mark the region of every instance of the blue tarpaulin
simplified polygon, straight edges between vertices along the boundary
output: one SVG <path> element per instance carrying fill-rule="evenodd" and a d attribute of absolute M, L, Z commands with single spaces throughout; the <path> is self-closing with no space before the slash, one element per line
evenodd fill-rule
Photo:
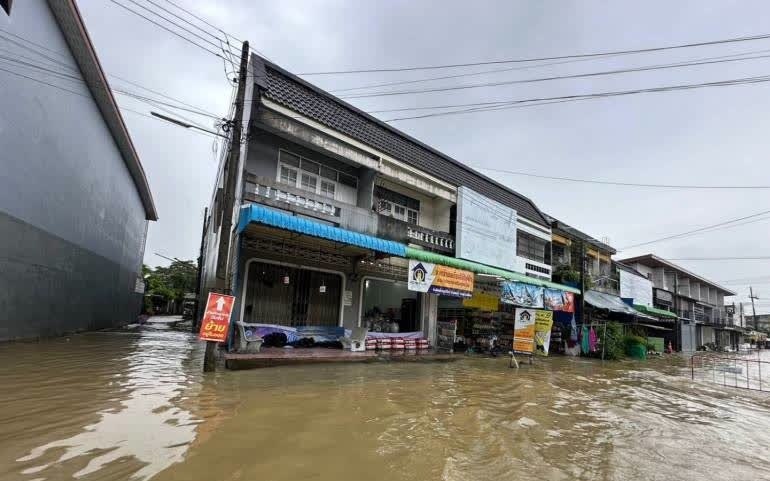
<path fill-rule="evenodd" d="M 239 218 L 238 233 L 242 232 L 251 223 L 257 223 L 329 240 L 406 258 L 406 245 L 396 242 L 324 224 L 273 210 L 257 204 L 252 204 L 242 207 Z"/>

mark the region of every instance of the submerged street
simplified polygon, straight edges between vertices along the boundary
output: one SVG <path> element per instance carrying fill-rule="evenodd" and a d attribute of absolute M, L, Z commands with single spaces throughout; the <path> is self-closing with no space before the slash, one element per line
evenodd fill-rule
<path fill-rule="evenodd" d="M 770 479 L 770 398 L 765 394 L 689 381 L 682 358 L 654 359 L 643 363 L 599 361 L 553 357 L 517 371 L 509 369 L 507 359 L 467 359 L 447 364 L 386 363 L 275 368 L 247 371 L 201 374 L 203 347 L 192 334 L 167 330 L 147 330 L 136 333 L 95 333 L 38 343 L 0 345 L 0 407 L 0 479 L 12 481 L 80 479 L 227 480 L 369 479 L 444 480 L 542 479 L 624 480 Z"/>

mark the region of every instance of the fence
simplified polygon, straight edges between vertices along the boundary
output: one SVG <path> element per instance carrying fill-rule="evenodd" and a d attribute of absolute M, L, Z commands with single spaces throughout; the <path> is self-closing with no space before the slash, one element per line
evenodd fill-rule
<path fill-rule="evenodd" d="M 770 391 L 770 361 L 763 360 L 758 358 L 760 350 L 755 353 L 726 355 L 711 353 L 695 353 L 690 359 L 691 379 L 712 382 L 723 386 L 760 391 Z"/>

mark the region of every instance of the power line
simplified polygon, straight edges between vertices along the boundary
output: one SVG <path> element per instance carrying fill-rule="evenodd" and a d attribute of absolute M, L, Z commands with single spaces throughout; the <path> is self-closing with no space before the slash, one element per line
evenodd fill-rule
<path fill-rule="evenodd" d="M 63 58 L 68 58 L 66 54 L 51 49 L 8 31 L 0 29 L 0 38 L 12 43 L 26 50 L 42 57 L 62 68 L 79 75 L 79 70 L 63 62 L 42 53 L 36 49 L 42 49 L 60 56 Z M 149 92 L 187 107 L 194 110 L 181 109 L 218 119 L 222 117 L 212 112 L 170 96 L 162 92 L 149 88 L 138 83 L 113 74 L 106 74 L 110 77 L 142 89 Z M 47 71 L 55 75 L 68 77 L 73 80 L 83 81 L 81 77 L 69 75 L 60 71 L 52 70 L 55 67 L 43 66 L 39 64 L 30 64 L 17 59 L 0 56 L 8 61 L 17 63 L 41 70 Z M 40 62 L 35 59 L 21 55 L 16 52 L 5 50 L 10 53 L 33 62 Z M 3 35 L 4 34 L 10 35 L 17 39 L 21 40 L 31 45 L 25 45 Z M 139 95 L 137 94 L 113 88 L 114 91 L 131 95 Z M 169 105 L 175 108 L 179 107 L 165 103 L 163 105 Z"/>
<path fill-rule="evenodd" d="M 727 190 L 736 189 L 770 189 L 770 185 L 692 185 L 635 183 L 627 182 L 586 179 L 543 175 L 504 169 L 485 167 L 476 167 L 480 169 L 516 175 L 553 180 L 571 182 L 632 187 L 674 189 L 702 189 L 706 190 L 717 189 L 723 189 Z"/>
<path fill-rule="evenodd" d="M 738 218 L 725 221 L 715 224 L 668 236 L 625 247 L 619 250 L 625 250 L 671 239 L 678 238 L 705 231 L 716 227 L 725 226 L 739 221 L 758 217 L 763 215 L 770 214 L 770 210 L 766 210 L 761 212 Z M 768 218 L 758 219 L 761 220 L 768 220 Z"/>
<path fill-rule="evenodd" d="M 209 49 L 202 45 L 194 41 L 158 22 L 120 3 L 115 0 L 110 0 L 111 2 L 157 26 L 187 42 L 213 55 L 226 61 L 227 59 L 218 53 Z M 189 30 L 182 28 L 182 30 L 189 31 Z"/>
<path fill-rule="evenodd" d="M 576 54 L 547 57 L 515 59 L 461 63 L 427 66 L 419 66 L 388 68 L 378 68 L 308 72 L 296 74 L 305 76 L 320 75 L 330 75 L 410 71 L 444 69 L 499 64 L 522 63 L 579 58 L 602 57 L 613 55 L 625 55 L 704 46 L 750 41 L 770 38 L 770 33 L 752 36 L 740 37 L 709 41 L 630 50 L 621 50 L 580 54 Z"/>
<path fill-rule="evenodd" d="M 181 11 L 210 27 L 220 32 L 225 36 L 225 40 L 229 42 L 228 37 L 242 44 L 244 42 L 235 36 L 225 31 L 221 28 L 211 23 L 204 18 L 194 13 L 190 10 L 180 6 L 179 4 L 171 0 L 165 0 L 165 1 Z M 258 53 L 263 57 L 269 60 L 271 59 L 266 55 L 252 46 L 250 46 L 250 49 Z"/>
<path fill-rule="evenodd" d="M 392 122 L 404 120 L 428 118 L 469 113 L 512 109 L 518 104 L 541 101 L 561 100 L 568 101 L 576 101 L 594 98 L 599 98 L 632 95 L 644 93 L 654 93 L 681 90 L 685 90 L 709 87 L 729 86 L 753 83 L 761 83 L 770 81 L 770 75 L 764 76 L 749 77 L 720 81 L 691 84 L 684 84 L 650 88 L 582 94 L 554 97 L 536 98 L 496 102 L 491 106 L 482 106 L 489 103 L 481 103 L 481 107 L 470 108 L 457 110 L 394 118 L 384 120 L 384 122 Z"/>
<path fill-rule="evenodd" d="M 770 259 L 770 256 L 735 256 L 733 257 L 700 257 L 678 258 L 667 258 L 667 260 L 676 261 L 713 261 L 736 260 L 761 260 Z"/>
<path fill-rule="evenodd" d="M 751 57 L 731 58 L 740 55 L 750 55 L 750 53 L 744 53 L 729 56 L 711 57 L 691 61 L 652 65 L 639 67 L 577 74 L 554 76 L 529 79 L 523 79 L 454 86 L 440 87 L 425 89 L 379 92 L 349 95 L 340 97 L 347 99 L 355 99 L 414 94 L 429 93 L 490 87 L 560 80 L 584 78 L 668 69 L 717 64 L 770 58 L 770 55 L 760 55 Z M 751 53 L 762 53 L 770 50 L 762 50 Z"/>

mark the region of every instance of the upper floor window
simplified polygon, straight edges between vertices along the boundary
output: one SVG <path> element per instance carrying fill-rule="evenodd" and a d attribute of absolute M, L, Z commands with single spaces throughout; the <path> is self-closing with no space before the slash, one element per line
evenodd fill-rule
<path fill-rule="evenodd" d="M 286 151 L 279 150 L 279 165 L 278 180 L 282 183 L 334 199 L 338 189 L 338 185 L 342 185 L 357 188 L 358 179 L 354 176 Z"/>
<path fill-rule="evenodd" d="M 524 258 L 536 261 L 541 263 L 545 263 L 545 250 L 547 243 L 546 241 L 535 236 L 522 231 L 518 231 L 517 236 L 517 255 Z"/>
<path fill-rule="evenodd" d="M 420 205 L 419 201 L 408 196 L 392 191 L 381 186 L 375 186 L 374 194 L 376 198 L 376 208 L 378 213 L 384 215 L 389 216 L 416 225 L 419 223 L 419 217 Z"/>

